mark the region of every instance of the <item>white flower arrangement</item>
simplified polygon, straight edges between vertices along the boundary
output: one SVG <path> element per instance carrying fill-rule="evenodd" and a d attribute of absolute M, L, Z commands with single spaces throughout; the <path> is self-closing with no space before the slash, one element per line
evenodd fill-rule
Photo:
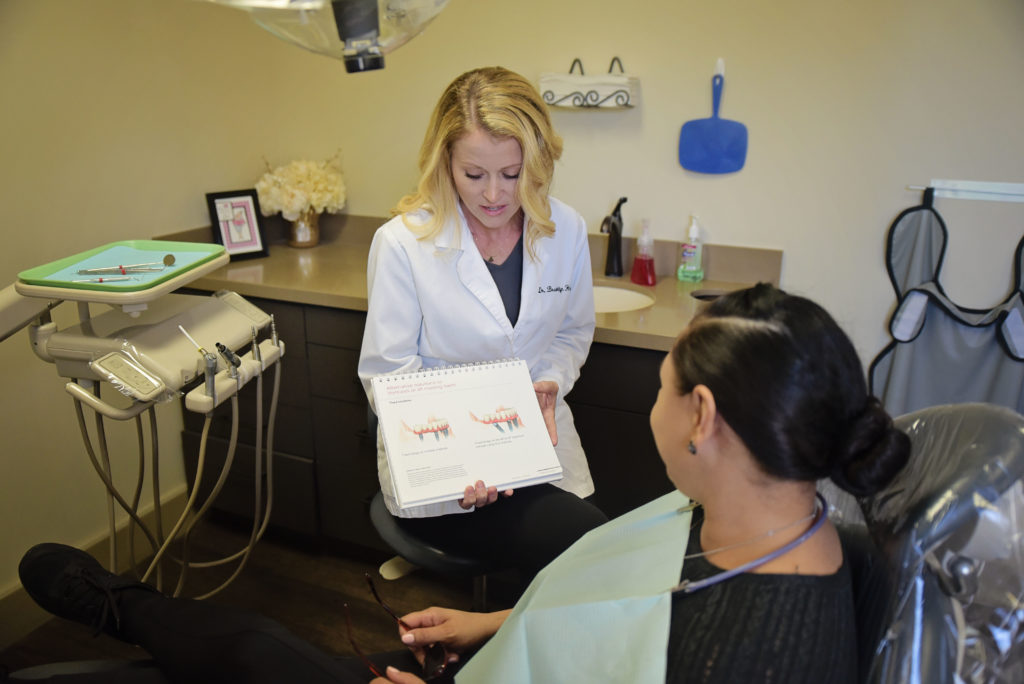
<path fill-rule="evenodd" d="M 322 162 L 298 160 L 272 170 L 267 162 L 268 171 L 257 181 L 255 188 L 258 194 L 261 211 L 265 216 L 280 212 L 286 220 L 294 221 L 302 214 L 311 210 L 316 213 L 338 213 L 344 208 L 346 201 L 346 190 L 342 174 L 335 165 L 338 155 Z"/>

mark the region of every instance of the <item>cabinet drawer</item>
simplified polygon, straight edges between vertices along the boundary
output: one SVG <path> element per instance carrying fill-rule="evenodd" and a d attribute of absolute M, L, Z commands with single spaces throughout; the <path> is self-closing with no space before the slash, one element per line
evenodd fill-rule
<path fill-rule="evenodd" d="M 306 339 L 304 306 L 291 303 L 274 300 L 252 297 L 246 297 L 246 299 L 267 313 L 274 316 L 274 325 L 280 339 L 284 341 L 286 346 L 286 359 L 298 360 L 305 358 Z M 269 329 L 264 333 L 269 336 Z"/>
<path fill-rule="evenodd" d="M 674 489 L 657 451 L 650 428 L 648 416 L 599 407 L 583 405 L 573 407 L 573 415 L 595 484 L 594 503 L 610 517 L 615 517 Z"/>
<path fill-rule="evenodd" d="M 350 349 L 358 351 L 361 347 L 363 332 L 365 325 L 366 314 L 362 312 L 313 306 L 306 306 L 306 338 L 308 342 Z"/>
<path fill-rule="evenodd" d="M 665 356 L 665 352 L 594 343 L 578 379 L 567 399 L 571 406 L 585 404 L 639 413 L 647 415 L 655 402 L 660 384 L 659 375 L 660 365 Z"/>
<path fill-rule="evenodd" d="M 367 405 L 314 397 L 313 404 L 313 416 L 316 436 L 317 470 L 322 531 L 325 536 L 383 550 L 388 550 L 374 530 L 369 519 L 369 503 L 379 488 L 376 464 L 376 435 L 367 432 Z"/>
<path fill-rule="evenodd" d="M 313 536 L 319 534 L 314 466 L 312 460 L 276 452 L 273 461 L 273 499 L 271 517 L 271 525 Z M 251 446 L 239 444 L 227 480 L 213 505 L 215 509 L 227 512 L 249 520 L 253 518 L 255 493 L 254 451 Z M 211 436 L 207 442 L 207 451 L 197 504 L 202 505 L 211 491 L 224 465 L 227 453 L 228 440 Z M 187 479 L 190 485 L 194 484 L 199 454 L 200 433 L 183 431 L 182 438 Z M 263 475 L 263 497 L 266 496 L 266 471 Z"/>
<path fill-rule="evenodd" d="M 314 455 L 312 421 L 308 406 L 294 406 L 279 400 L 274 428 L 274 446 L 276 450 L 312 459 Z M 238 440 L 240 444 L 255 445 L 256 436 L 255 393 L 243 394 L 239 401 L 239 417 Z M 210 434 L 225 439 L 230 439 L 232 417 L 230 401 L 225 403 L 215 409 Z M 182 405 L 184 429 L 201 434 L 206 415 L 186 410 Z M 264 399 L 263 410 L 264 446 L 269 418 L 270 400 L 269 394 Z"/>
<path fill-rule="evenodd" d="M 310 392 L 315 397 L 323 397 L 358 403 L 366 403 L 365 394 L 357 374 L 359 354 L 358 350 L 339 348 L 310 343 L 308 348 L 310 375 Z"/>

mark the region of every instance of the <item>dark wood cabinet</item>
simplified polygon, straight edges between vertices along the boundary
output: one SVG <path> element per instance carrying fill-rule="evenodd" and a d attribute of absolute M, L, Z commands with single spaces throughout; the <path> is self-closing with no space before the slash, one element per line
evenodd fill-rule
<path fill-rule="evenodd" d="M 356 372 L 365 321 L 365 313 L 340 309 L 306 306 L 306 331 L 314 441 L 317 455 L 317 493 L 321 515 L 321 531 L 326 537 L 378 549 L 387 550 L 369 521 L 369 503 L 378 490 L 376 436 L 368 433 L 368 402 Z"/>
<path fill-rule="evenodd" d="M 367 434 L 367 402 L 356 373 L 365 313 L 248 297 L 248 301 L 274 316 L 276 328 L 285 346 L 274 436 L 274 457 L 272 526 L 306 536 L 319 537 L 385 550 L 369 521 L 369 503 L 377 489 L 375 438 Z M 254 382 L 244 387 L 239 399 L 238 449 L 228 478 L 214 505 L 217 510 L 252 519 L 255 487 L 254 469 L 257 390 Z M 226 456 L 232 422 L 230 401 L 214 410 L 200 494 L 204 497 L 210 492 Z M 194 482 L 204 416 L 184 410 L 183 443 L 188 479 Z M 264 375 L 263 400 L 264 426 L 269 417 L 273 383 L 273 370 Z"/>
<path fill-rule="evenodd" d="M 379 488 L 376 469 L 376 436 L 368 433 L 368 402 L 356 372 L 365 321 L 364 312 L 246 297 L 253 304 L 274 316 L 276 328 L 286 347 L 274 433 L 274 496 L 271 524 L 281 530 L 386 551 L 369 520 L 369 502 Z M 647 417 L 658 393 L 658 371 L 664 352 L 595 343 L 568 400 L 596 484 L 594 502 L 613 518 L 672 489 L 655 448 Z M 218 509 L 250 520 L 253 512 L 256 409 L 256 384 L 251 382 L 240 395 L 238 450 L 227 481 L 213 506 Z M 230 401 L 214 410 L 201 493 L 209 492 L 223 464 L 230 436 L 231 418 Z M 183 440 L 188 477 L 194 481 L 204 416 L 184 410 Z M 264 375 L 263 398 L 264 425 L 269 418 L 273 371 Z"/>
<path fill-rule="evenodd" d="M 573 389 L 567 397 L 595 484 L 594 503 L 611 517 L 616 517 L 673 489 L 656 449 L 649 423 L 649 413 L 659 391 L 659 368 L 665 352 L 594 343 Z"/>
<path fill-rule="evenodd" d="M 311 460 L 284 453 L 274 448 L 273 496 L 270 525 L 308 538 L 314 536 L 318 528 L 318 512 L 315 498 L 308 495 L 314 488 L 314 470 Z M 244 443 L 240 438 L 228 476 L 212 507 L 247 521 L 252 521 L 255 511 L 255 445 Z M 225 462 L 229 441 L 219 437 L 209 437 L 207 444 L 198 502 L 206 501 Z M 186 472 L 190 482 L 194 482 L 199 459 L 200 445 L 200 433 L 185 429 L 182 440 L 185 456 Z M 264 469 L 261 473 L 261 491 L 260 522 L 265 509 L 268 474 Z"/>

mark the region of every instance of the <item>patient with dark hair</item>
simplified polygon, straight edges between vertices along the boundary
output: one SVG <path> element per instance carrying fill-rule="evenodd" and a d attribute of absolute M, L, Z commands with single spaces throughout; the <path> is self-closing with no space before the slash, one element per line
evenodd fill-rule
<path fill-rule="evenodd" d="M 383 681 L 412 682 L 458 674 L 458 682 L 666 681 L 671 682 L 854 682 L 857 678 L 857 636 L 850 568 L 815 481 L 826 477 L 857 497 L 879 492 L 907 462 L 910 445 L 875 398 L 868 395 L 863 369 L 850 340 L 827 312 L 811 301 L 763 284 L 717 298 L 682 332 L 660 368 L 661 388 L 651 414 L 651 428 L 667 473 L 677 490 L 591 531 L 540 572 L 513 610 L 479 614 L 434 607 L 402 616 L 398 633 L 409 650 L 364 661 L 333 657 L 302 641 L 273 621 L 200 602 L 168 598 L 143 585 L 106 573 L 90 556 L 69 547 L 43 544 L 29 551 L 20 568 L 22 582 L 36 601 L 55 614 L 91 624 L 149 650 L 170 681 L 333 682 Z"/>

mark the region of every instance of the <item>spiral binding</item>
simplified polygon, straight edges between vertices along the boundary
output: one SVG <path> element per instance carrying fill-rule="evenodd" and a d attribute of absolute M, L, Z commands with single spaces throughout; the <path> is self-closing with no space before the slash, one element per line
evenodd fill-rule
<path fill-rule="evenodd" d="M 399 373 L 378 375 L 373 378 L 373 382 L 389 382 L 393 380 L 399 380 L 438 375 L 446 375 L 455 372 L 464 372 L 476 369 L 506 366 L 510 366 L 520 363 L 526 363 L 523 359 L 516 357 L 508 357 L 490 361 L 479 361 L 420 368 L 414 371 L 404 371 Z"/>

